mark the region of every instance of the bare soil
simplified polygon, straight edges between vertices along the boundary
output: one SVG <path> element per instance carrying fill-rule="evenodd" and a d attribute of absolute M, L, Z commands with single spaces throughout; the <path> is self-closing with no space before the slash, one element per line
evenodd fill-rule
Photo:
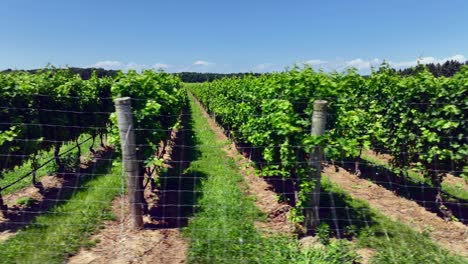
<path fill-rule="evenodd" d="M 125 201 L 127 200 L 124 195 L 114 200 L 112 210 L 117 217 L 116 221 L 109 221 L 105 223 L 105 228 L 91 238 L 90 240 L 99 241 L 95 247 L 88 249 L 81 249 L 79 253 L 69 258 L 68 264 L 103 263 L 116 263 L 120 264 L 139 263 L 149 263 L 166 264 L 185 263 L 186 254 L 188 243 L 181 237 L 180 228 L 174 228 L 154 229 L 147 226 L 153 226 L 151 221 L 147 216 L 144 220 L 146 228 L 138 231 L 132 231 L 129 227 L 129 218 L 121 216 L 128 216 L 128 207 Z"/>
<path fill-rule="evenodd" d="M 415 230 L 420 232 L 429 230 L 431 239 L 449 251 L 462 256 L 468 256 L 468 227 L 462 223 L 445 221 L 435 214 L 428 211 L 415 202 L 398 196 L 385 188 L 352 174 L 340 167 L 337 172 L 334 167 L 330 166 L 324 168 L 324 172 L 328 177 L 342 189 L 348 193 L 355 199 L 365 200 L 371 206 L 392 219 L 403 223 Z"/>
<path fill-rule="evenodd" d="M 356 250 L 356 251 L 359 256 L 361 256 L 361 264 L 369 264 L 371 263 L 371 259 L 374 257 L 377 252 L 375 249 L 369 248 L 360 248 Z"/>
<path fill-rule="evenodd" d="M 468 181 L 460 177 L 457 177 L 450 174 L 446 174 L 446 175 L 443 179 L 443 183 L 457 187 L 458 186 L 464 190 L 464 191 L 468 192 Z"/>
<path fill-rule="evenodd" d="M 383 163 L 384 164 L 390 164 L 391 158 L 392 158 L 391 155 L 388 154 L 378 153 L 372 150 L 363 150 L 363 154 L 367 156 L 371 157 Z"/>

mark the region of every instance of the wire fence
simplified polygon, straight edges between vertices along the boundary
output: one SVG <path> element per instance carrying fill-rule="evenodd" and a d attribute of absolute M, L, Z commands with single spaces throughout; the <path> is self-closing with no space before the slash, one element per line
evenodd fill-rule
<path fill-rule="evenodd" d="M 371 249 L 368 258 L 389 253 L 382 247 L 391 247 L 387 250 L 408 250 L 395 246 L 399 241 L 407 247 L 411 243 L 421 243 L 421 247 L 432 247 L 433 254 L 441 254 L 439 247 L 462 256 L 468 256 L 467 240 L 468 208 L 468 183 L 460 176 L 464 171 L 455 169 L 444 174 L 441 186 L 436 186 L 415 166 L 403 172 L 392 165 L 392 155 L 385 152 L 383 148 L 364 149 L 358 158 L 332 158 L 326 155 L 317 157 L 321 168 L 321 183 L 314 209 L 303 196 L 312 192 L 304 179 L 310 179 L 309 171 L 300 171 L 311 165 L 308 154 L 288 165 L 290 169 L 286 178 L 283 174 L 284 161 L 266 160 L 264 155 L 266 150 L 276 153 L 283 151 L 299 156 L 305 145 L 252 145 L 237 141 L 232 135 L 243 133 L 244 138 L 251 136 L 247 130 L 222 128 L 218 119 L 208 114 L 196 101 L 192 101 L 177 117 L 181 122 L 174 128 L 145 128 L 129 126 L 124 132 L 127 136 L 120 143 L 109 135 L 89 134 L 93 130 L 106 134 L 116 129 L 115 125 L 83 127 L 81 124 L 0 122 L 3 132 L 12 126 L 53 127 L 56 131 L 78 129 L 84 132 L 73 140 L 62 140 L 38 138 L 27 133 L 8 139 L 12 152 L 0 154 L 5 163 L 0 175 L 0 256 L 8 261 L 29 251 L 31 262 L 45 259 L 54 262 L 85 263 L 111 263 L 118 260 L 161 263 L 205 263 L 210 260 L 219 260 L 249 263 L 266 263 L 268 256 L 263 254 L 258 262 L 252 262 L 251 248 L 275 245 L 269 237 L 273 234 L 292 238 L 274 250 L 285 250 L 297 241 L 297 254 L 313 260 L 313 256 L 300 250 L 310 236 L 329 253 L 329 245 L 342 240 L 353 245 L 345 250 L 359 252 L 358 240 Z M 128 143 L 128 133 L 137 131 L 162 132 L 170 135 L 156 146 L 152 143 Z M 144 146 L 156 149 L 152 158 L 126 155 L 129 147 L 135 153 Z M 306 228 L 304 224 L 309 209 L 313 209 L 317 222 Z M 57 110 L 22 107 L 13 110 L 48 113 Z M 36 151 L 20 150 L 17 146 L 27 148 L 29 144 L 43 144 Z M 89 116 L 87 112 L 59 110 L 67 114 Z M 7 165 L 10 158 L 23 159 L 12 166 Z M 283 130 L 272 129 L 258 132 L 274 134 Z M 95 112 L 96 115 L 109 116 L 115 112 Z M 261 177 L 266 167 L 270 170 L 269 176 Z M 253 230 L 259 230 L 259 235 L 252 238 Z M 262 220 L 253 218 L 255 214 L 263 215 Z M 9 107 L 0 107 L 5 112 L 13 109 Z M 365 254 L 355 258 L 362 262 Z M 134 166 L 131 176 L 128 166 Z M 409 231 L 411 238 L 402 236 Z M 271 168 L 279 170 L 277 176 Z M 452 139 L 457 135 L 442 138 Z M 244 207 L 251 202 L 253 207 Z M 182 229 L 188 230 L 184 236 Z"/>

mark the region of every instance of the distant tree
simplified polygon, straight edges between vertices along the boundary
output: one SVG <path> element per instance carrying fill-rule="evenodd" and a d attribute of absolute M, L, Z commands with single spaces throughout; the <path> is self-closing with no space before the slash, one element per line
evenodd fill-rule
<path fill-rule="evenodd" d="M 91 78 L 93 72 L 95 72 L 98 78 L 107 77 L 115 77 L 119 71 L 113 70 L 106 70 L 102 68 L 84 68 L 70 67 L 72 68 L 68 68 L 71 72 L 75 74 L 80 74 L 81 78 L 87 80 Z M 7 73 L 17 71 L 22 71 L 32 73 L 34 73 L 43 69 L 23 70 L 16 70 L 8 69 L 1 72 L 2 73 Z"/>
<path fill-rule="evenodd" d="M 443 63 L 444 64 L 436 63 L 438 64 L 431 63 L 423 65 L 418 65 L 414 67 L 403 69 L 398 70 L 398 73 L 404 76 L 409 75 L 413 75 L 417 73 L 426 67 L 433 75 L 437 77 L 441 77 L 443 76 L 448 77 L 452 76 L 460 70 L 461 66 L 466 65 L 468 65 L 468 61 L 462 63 L 454 60 L 450 60 Z"/>

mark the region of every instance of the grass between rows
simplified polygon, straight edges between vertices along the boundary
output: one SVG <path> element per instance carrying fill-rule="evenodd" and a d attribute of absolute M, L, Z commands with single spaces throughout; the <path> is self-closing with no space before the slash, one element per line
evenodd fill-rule
<path fill-rule="evenodd" d="M 189 263 L 353 263 L 357 256 L 349 248 L 347 243 L 333 241 L 329 246 L 301 250 L 297 239 L 285 235 L 271 236 L 261 235 L 254 225 L 254 221 L 265 221 L 266 217 L 255 206 L 253 197 L 246 196 L 241 189 L 245 186 L 243 178 L 238 172 L 235 161 L 227 156 L 222 149 L 228 142 L 218 140 L 208 124 L 199 107 L 191 99 L 191 107 L 193 115 L 193 127 L 199 154 L 197 160 L 193 161 L 185 173 L 195 174 L 202 178 L 196 213 L 191 219 L 185 233 L 190 239 L 188 259 Z"/>
<path fill-rule="evenodd" d="M 324 174 L 322 178 L 323 197 L 322 206 L 328 206 L 323 204 L 329 202 L 328 199 L 333 199 L 336 207 L 337 218 L 343 220 L 338 224 L 347 229 L 348 234 L 352 236 L 356 240 L 359 247 L 373 248 L 377 251 L 371 263 L 413 264 L 429 263 L 433 264 L 437 263 L 446 264 L 468 263 L 468 260 L 462 257 L 453 255 L 436 244 L 429 238 L 429 234 L 434 230 L 427 229 L 420 234 L 404 224 L 394 221 L 383 215 L 376 210 L 370 208 L 366 202 L 353 199 L 344 191 L 330 181 Z M 333 228 L 333 222 L 330 218 L 328 224 Z"/>
<path fill-rule="evenodd" d="M 33 170 L 31 160 L 27 160 L 22 164 L 9 171 L 4 173 L 0 179 L 0 188 L 8 184 L 13 182 L 17 179 L 25 175 Z M 2 191 L 2 195 L 9 194 L 28 186 L 32 185 L 32 174 L 12 186 Z M 38 181 L 42 176 L 50 175 L 55 173 L 56 168 L 54 167 L 55 161 L 52 161 L 47 165 L 41 168 L 36 172 Z M 37 163 L 41 165 L 54 157 L 54 150 L 52 147 L 50 150 L 44 151 L 40 151 L 38 155 Z M 74 148 L 76 146 L 75 142 L 68 142 L 70 143 L 63 144 L 60 149 L 60 153 L 63 153 L 73 148 L 75 149 L 66 154 L 67 156 L 76 157 L 79 149 Z M 82 154 L 87 153 L 89 149 L 92 145 L 92 140 L 89 140 L 81 145 Z M 87 134 L 84 134 L 79 137 L 78 142 L 82 142 L 88 139 L 91 136 Z M 99 136 L 96 140 L 95 145 L 100 143 Z"/>
<path fill-rule="evenodd" d="M 195 133 L 197 137 L 201 159 L 194 161 L 189 169 L 203 176 L 201 191 L 204 195 L 199 200 L 197 213 L 190 223 L 187 233 L 191 239 L 189 261 L 193 263 L 342 263 L 351 262 L 354 256 L 349 247 L 333 240 L 331 245 L 319 252 L 317 250 L 301 251 L 296 239 L 284 236 L 264 237 L 256 231 L 253 222 L 266 219 L 255 207 L 253 199 L 245 196 L 239 187 L 243 185 L 242 178 L 237 172 L 235 162 L 226 158 L 226 154 L 220 149 L 227 143 L 217 141 L 197 106 L 192 103 Z M 373 209 L 364 201 L 354 199 L 334 184 L 324 175 L 322 179 L 322 206 L 335 211 L 335 216 L 329 215 L 327 219 L 323 219 L 333 233 L 334 224 L 338 224 L 339 228 L 346 229 L 346 235 L 354 240 L 357 248 L 373 248 L 376 252 L 370 261 L 374 263 L 410 264 L 431 263 L 468 263 L 465 258 L 451 254 L 434 243 L 429 237 L 430 229 L 420 233 L 401 223 L 392 220 Z"/>
<path fill-rule="evenodd" d="M 468 192 L 462 186 L 454 185 L 442 182 L 441 187 L 444 192 L 453 196 L 464 200 L 468 200 Z M 381 166 L 390 171 L 396 172 L 396 170 L 388 163 L 372 157 L 368 155 L 362 154 L 361 158 L 365 161 L 376 165 Z M 414 171 L 408 170 L 407 174 L 410 179 L 415 183 L 419 183 L 426 184 L 432 186 L 430 179 L 424 177 L 420 174 Z"/>
<path fill-rule="evenodd" d="M 80 247 L 91 247 L 98 241 L 90 241 L 89 236 L 102 226 L 102 221 L 115 218 L 109 208 L 114 197 L 121 193 L 121 175 L 122 171 L 120 162 L 113 165 L 109 164 L 100 166 L 95 169 L 91 175 L 81 179 L 82 183 L 78 189 L 60 201 L 48 212 L 38 217 L 31 223 L 11 238 L 0 244 L 0 263 L 63 263 L 67 256 L 77 252 Z"/>

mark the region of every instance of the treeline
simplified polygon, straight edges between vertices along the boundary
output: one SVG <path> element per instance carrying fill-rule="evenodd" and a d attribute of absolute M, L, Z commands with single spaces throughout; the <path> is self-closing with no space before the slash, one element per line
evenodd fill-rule
<path fill-rule="evenodd" d="M 417 65 L 418 66 L 403 69 L 395 70 L 400 76 L 410 76 L 415 75 L 426 68 L 436 77 L 450 77 L 457 73 L 463 65 L 468 65 L 468 61 L 464 62 L 460 62 L 455 60 L 450 60 L 443 63 L 433 63 Z M 189 72 L 183 72 L 179 73 L 172 73 L 172 75 L 177 75 L 184 83 L 196 83 L 211 82 L 215 80 L 219 80 L 225 78 L 235 77 L 254 76 L 259 77 L 262 73 L 211 73 Z M 108 77 L 114 77 L 118 74 L 119 70 L 108 70 L 101 68 L 84 68 L 72 67 L 68 69 L 73 73 L 78 74 L 83 80 L 87 80 L 91 78 L 93 72 L 96 72 L 97 78 Z M 42 69 L 35 69 L 33 70 L 26 70 L 26 72 L 35 73 Z M 2 72 L 12 72 L 17 70 L 8 69 Z"/>
<path fill-rule="evenodd" d="M 457 73 L 463 65 L 468 65 L 468 61 L 464 62 L 460 62 L 455 60 L 450 60 L 443 63 L 437 63 L 421 64 L 414 67 L 407 68 L 403 69 L 395 70 L 399 75 L 404 76 L 413 76 L 417 74 L 427 68 L 431 74 L 437 77 L 451 77 Z M 217 73 L 210 73 L 188 72 L 177 73 L 183 82 L 188 83 L 194 83 L 211 82 L 215 80 L 219 80 L 223 78 L 238 77 L 248 76 L 248 75 L 257 77 L 263 74 L 259 73 L 231 73 L 227 74 Z"/>
<path fill-rule="evenodd" d="M 428 70 L 436 77 L 440 77 L 444 76 L 446 77 L 450 77 L 456 74 L 460 70 L 461 66 L 466 65 L 468 65 L 468 61 L 462 63 L 458 61 L 453 60 L 449 60 L 442 64 L 438 63 L 437 64 L 431 63 L 423 65 L 419 65 L 414 67 L 403 69 L 398 70 L 398 73 L 403 76 L 407 76 L 414 75 L 422 71 L 427 67 Z"/>
<path fill-rule="evenodd" d="M 79 74 L 80 76 L 83 80 L 87 80 L 91 79 L 93 72 L 95 72 L 98 78 L 109 77 L 113 78 L 117 75 L 119 71 L 117 70 L 108 70 L 101 68 L 84 68 L 72 67 L 67 69 L 73 74 Z M 21 71 L 33 74 L 37 73 L 44 70 L 44 69 L 22 70 L 16 70 L 8 69 L 1 72 L 2 73 L 9 73 L 19 71 Z M 45 67 L 53 71 L 59 70 L 59 68 L 53 68 Z"/>
<path fill-rule="evenodd" d="M 183 72 L 179 73 L 172 73 L 172 75 L 178 76 L 183 82 L 188 83 L 194 83 L 211 82 L 218 79 L 234 77 L 241 77 L 249 75 L 254 76 L 258 76 L 262 74 L 258 73 L 210 73 L 188 72 Z M 89 80 L 92 76 L 93 72 L 95 72 L 98 78 L 106 77 L 110 77 L 114 78 L 118 74 L 119 70 L 108 70 L 101 68 L 82 68 L 72 67 L 68 68 L 70 72 L 75 74 L 79 74 L 83 80 Z M 34 74 L 44 69 L 34 69 L 32 70 L 24 70 L 24 73 L 25 72 Z M 8 69 L 1 72 L 6 73 L 18 71 L 23 71 L 23 70 L 16 70 Z"/>

